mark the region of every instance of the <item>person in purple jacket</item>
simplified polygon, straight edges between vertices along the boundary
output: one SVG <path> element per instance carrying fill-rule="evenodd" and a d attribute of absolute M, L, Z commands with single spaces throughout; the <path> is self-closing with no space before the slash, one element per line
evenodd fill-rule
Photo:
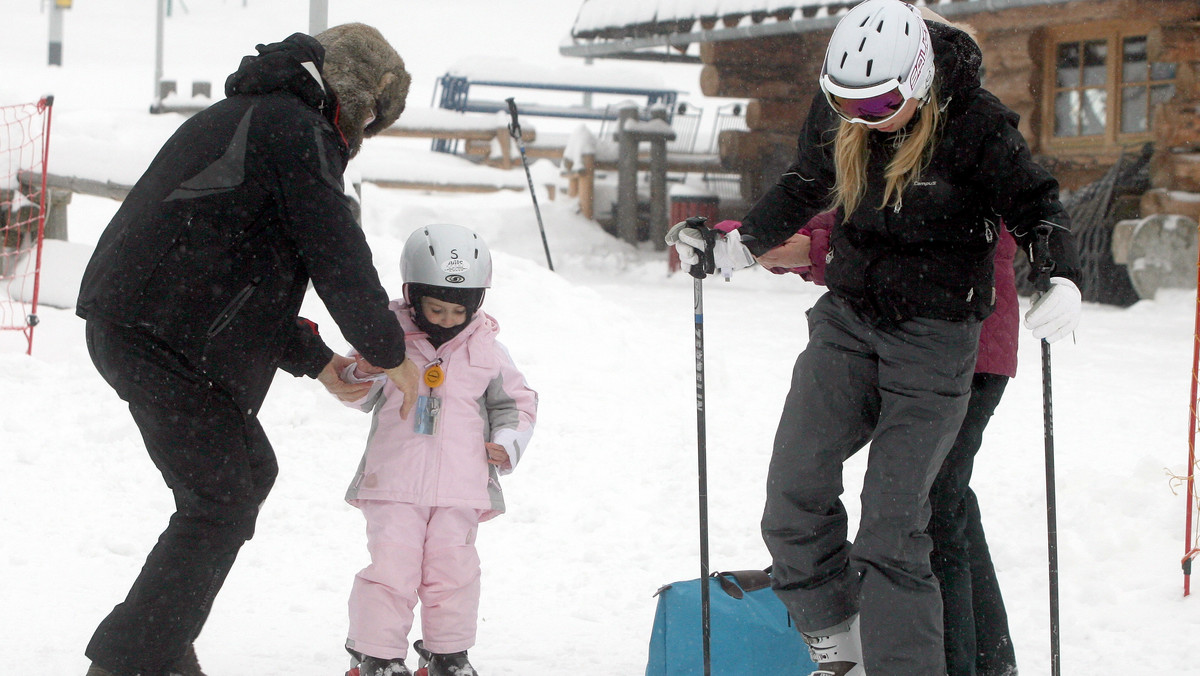
<path fill-rule="evenodd" d="M 944 646 L 948 676 L 1010 676 L 1018 672 L 1003 599 L 982 526 L 978 501 L 970 485 L 974 459 L 982 444 L 982 435 L 1004 392 L 1009 379 L 1016 376 L 1019 314 L 1013 262 L 1018 245 L 1007 230 L 1001 227 L 995 255 L 995 310 L 982 323 L 978 352 L 967 411 L 956 438 L 930 490 L 931 516 L 927 531 L 932 540 L 931 566 L 940 584 L 943 607 Z M 829 251 L 830 232 L 837 224 L 837 213 L 831 210 L 817 215 L 786 244 L 759 257 L 757 262 L 777 273 L 793 272 L 818 285 L 824 285 L 825 261 Z M 783 268 L 789 249 L 807 246 L 810 266 Z M 741 224 L 727 220 L 714 227 L 725 232 Z"/>
<path fill-rule="evenodd" d="M 413 419 L 403 420 L 397 413 L 406 402 L 404 394 L 360 353 L 342 375 L 347 382 L 374 382 L 366 396 L 345 405 L 374 413 L 366 450 L 345 498 L 365 516 L 371 564 L 356 575 L 350 597 L 347 649 L 353 657 L 352 676 L 409 676 L 406 639 L 414 621 L 414 607 L 420 601 L 423 639 L 414 645 L 429 676 L 474 675 L 466 650 L 475 644 L 481 572 L 475 541 L 478 524 L 505 512 L 499 477 L 512 471 L 526 450 L 534 429 L 538 398 L 497 338 L 498 322 L 480 309 L 492 272 L 490 252 L 476 233 L 459 225 L 437 224 L 418 229 L 408 238 L 401 257 L 405 296 L 389 305 L 405 335 L 407 353 L 424 370 Z"/>

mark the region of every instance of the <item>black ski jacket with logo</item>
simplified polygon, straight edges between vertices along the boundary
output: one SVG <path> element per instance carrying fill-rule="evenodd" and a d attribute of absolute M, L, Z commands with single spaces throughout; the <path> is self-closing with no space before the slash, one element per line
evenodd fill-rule
<path fill-rule="evenodd" d="M 103 233 L 83 277 L 76 313 L 145 330 L 178 352 L 188 365 L 231 393 L 246 413 L 256 414 L 278 367 L 296 375 L 316 376 L 333 355 L 310 324 L 297 316 L 310 280 L 349 343 L 378 367 L 394 367 L 403 360 L 405 347 L 401 329 L 388 307 L 389 297 L 380 284 L 364 234 L 358 226 L 341 180 L 350 152 L 333 122 L 337 100 L 320 76 L 325 51 L 313 37 L 297 33 L 282 42 L 258 47 L 259 55 L 246 57 L 226 82 L 226 98 L 185 121 L 160 151 Z"/>
<path fill-rule="evenodd" d="M 893 134 L 869 133 L 868 181 L 864 197 L 849 219 L 833 230 L 826 268 L 826 286 L 867 316 L 879 321 L 899 321 L 914 317 L 957 321 L 988 316 L 994 307 L 993 255 L 1001 222 L 1028 253 L 1036 237 L 1034 227 L 1043 222 L 1055 225 L 1049 247 L 1057 267 L 1051 274 L 1079 281 L 1077 257 L 1069 229 L 1069 218 L 1058 198 L 1058 182 L 1034 160 L 1017 127 L 1019 117 L 981 87 L 979 71 L 983 56 L 969 35 L 944 24 L 927 21 L 934 51 L 938 92 L 944 111 L 936 145 L 917 181 L 902 192 L 901 206 L 880 208 L 884 188 L 883 169 L 894 153 Z M 744 218 L 741 234 L 755 238 L 746 244 L 756 256 L 783 242 L 830 204 L 835 179 L 834 140 L 840 120 L 819 92 L 815 97 L 798 144 L 798 158 Z"/>

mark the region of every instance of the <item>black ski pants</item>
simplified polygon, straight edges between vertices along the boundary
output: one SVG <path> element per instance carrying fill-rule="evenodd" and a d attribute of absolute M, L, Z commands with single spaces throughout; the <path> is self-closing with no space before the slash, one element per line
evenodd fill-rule
<path fill-rule="evenodd" d="M 975 373 L 967 413 L 954 443 L 930 491 L 932 514 L 928 530 L 933 542 L 932 568 L 942 587 L 945 651 L 949 676 L 1008 676 L 1016 673 L 1016 661 L 1003 600 L 983 529 L 976 495 L 969 485 L 975 457 L 981 446 L 984 431 L 1002 397 L 1009 378 L 999 374 Z"/>
<path fill-rule="evenodd" d="M 140 430 L 148 453 L 174 495 L 176 510 L 125 598 L 100 624 L 85 652 L 93 662 L 119 675 L 159 676 L 167 672 L 197 637 L 242 544 L 252 537 L 259 507 L 271 489 L 278 470 L 274 453 L 257 419 L 243 414 L 231 396 L 189 367 L 179 355 L 146 332 L 94 319 L 87 321 L 87 343 L 95 367 L 128 406 Z"/>
<path fill-rule="evenodd" d="M 954 440 L 967 406 L 981 323 L 917 319 L 882 327 L 870 323 L 834 294 L 826 293 L 809 312 L 809 343 L 797 360 L 776 437 L 768 477 L 762 532 L 772 556 L 776 591 L 801 631 L 814 632 L 836 625 L 859 612 L 865 669 L 872 676 L 937 676 L 945 673 L 940 591 L 930 567 L 929 490 Z M 847 539 L 847 513 L 841 500 L 844 462 L 869 442 L 870 448 L 862 492 L 859 529 L 852 545 Z"/>

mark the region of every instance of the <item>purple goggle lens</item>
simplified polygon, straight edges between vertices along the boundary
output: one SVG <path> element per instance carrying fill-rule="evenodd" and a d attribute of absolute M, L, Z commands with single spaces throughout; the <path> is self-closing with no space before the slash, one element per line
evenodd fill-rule
<path fill-rule="evenodd" d="M 849 121 L 859 121 L 872 124 L 886 121 L 899 112 L 906 102 L 906 98 L 898 88 L 878 95 L 862 99 L 852 99 L 831 95 L 827 95 L 828 100 L 839 115 Z"/>

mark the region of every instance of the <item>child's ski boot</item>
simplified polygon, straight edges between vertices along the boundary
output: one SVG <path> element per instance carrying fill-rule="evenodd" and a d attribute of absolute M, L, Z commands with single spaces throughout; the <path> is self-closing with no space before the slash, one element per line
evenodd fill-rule
<path fill-rule="evenodd" d="M 413 647 L 420 657 L 418 669 L 415 676 L 479 676 L 469 662 L 466 651 L 448 654 L 441 654 L 433 653 L 425 648 L 422 641 L 417 641 Z"/>
<path fill-rule="evenodd" d="M 350 650 L 352 658 L 352 666 L 345 676 L 413 676 L 411 671 L 406 666 L 403 659 L 398 658 L 390 659 L 385 659 L 368 656 Z"/>

